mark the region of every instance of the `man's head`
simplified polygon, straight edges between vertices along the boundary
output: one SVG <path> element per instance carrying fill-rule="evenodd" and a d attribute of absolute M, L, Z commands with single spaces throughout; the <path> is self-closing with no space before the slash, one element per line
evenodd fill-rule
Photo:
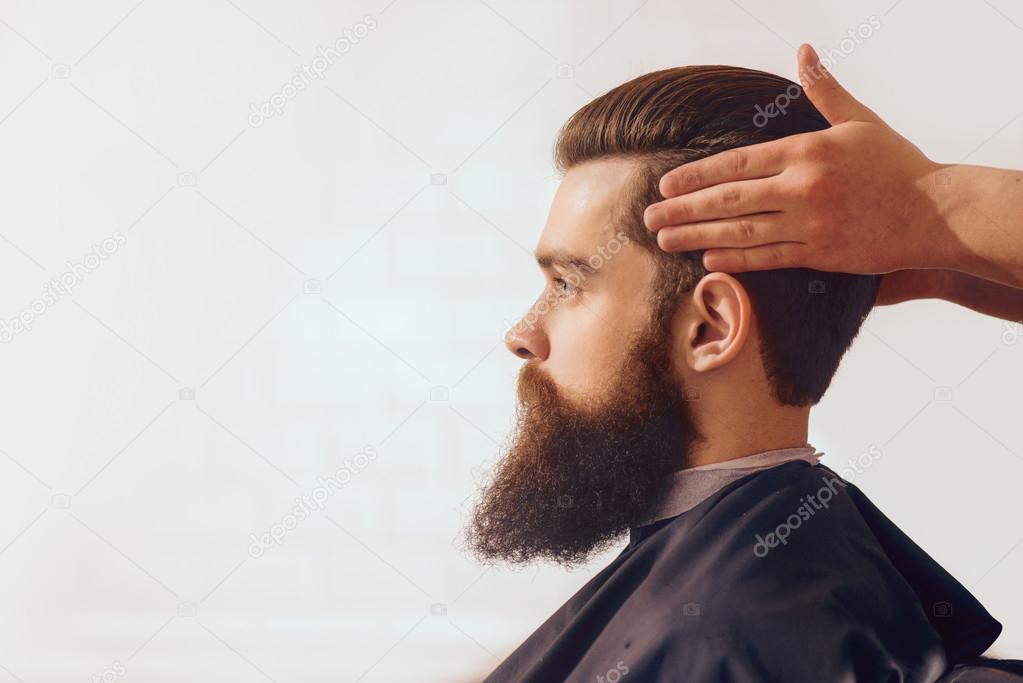
<path fill-rule="evenodd" d="M 690 465 L 690 451 L 706 437 L 707 426 L 726 418 L 732 431 L 757 429 L 734 418 L 743 408 L 766 405 L 808 407 L 819 401 L 875 299 L 879 278 L 796 269 L 735 274 L 705 272 L 698 253 L 666 254 L 643 224 L 645 206 L 660 200 L 659 177 L 677 165 L 732 148 L 828 127 L 827 122 L 792 82 L 764 72 L 725 66 L 693 66 L 653 72 L 623 84 L 584 106 L 564 124 L 555 146 L 555 164 L 564 175 L 535 254 L 548 284 L 530 311 L 505 337 L 509 350 L 526 360 L 519 378 L 519 428 L 474 513 L 468 536 L 476 554 L 519 562 L 542 558 L 573 564 L 610 545 L 654 504 L 666 474 Z M 786 112 L 769 119 L 762 108 L 784 95 L 788 102 Z"/>

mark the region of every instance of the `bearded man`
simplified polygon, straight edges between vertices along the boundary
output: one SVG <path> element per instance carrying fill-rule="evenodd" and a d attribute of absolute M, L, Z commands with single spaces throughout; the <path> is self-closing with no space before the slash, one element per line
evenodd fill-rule
<path fill-rule="evenodd" d="M 669 169 L 735 147 L 823 129 L 829 124 L 791 81 L 763 72 L 726 66 L 690 66 L 640 75 L 587 104 L 565 123 L 555 145 L 555 162 L 563 176 L 535 253 L 547 285 L 529 314 L 506 335 L 506 344 L 520 359 L 518 424 L 507 452 L 483 490 L 467 529 L 468 546 L 482 559 L 522 564 L 540 559 L 574 566 L 628 537 L 627 546 L 543 624 L 487 678 L 487 682 L 618 681 L 871 681 L 932 682 L 980 656 L 1002 629 L 970 593 L 877 510 L 858 489 L 818 462 L 820 455 L 807 441 L 810 408 L 820 401 L 877 296 L 879 277 L 793 268 L 732 274 L 704 270 L 700 252 L 669 254 L 657 248 L 656 237 L 644 227 L 643 209 L 659 200 L 658 181 Z M 789 103 L 774 117 L 756 116 L 783 95 Z M 731 196 L 737 207 L 750 197 Z"/>

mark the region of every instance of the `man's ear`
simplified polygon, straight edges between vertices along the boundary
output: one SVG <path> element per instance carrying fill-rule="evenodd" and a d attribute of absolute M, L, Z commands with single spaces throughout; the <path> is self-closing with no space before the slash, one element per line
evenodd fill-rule
<path fill-rule="evenodd" d="M 693 289 L 690 303 L 680 321 L 681 327 L 679 339 L 684 340 L 685 363 L 695 372 L 705 372 L 728 364 L 739 354 L 746 343 L 753 320 L 752 306 L 748 294 L 742 284 L 731 275 L 723 272 L 712 272 L 703 277 Z"/>

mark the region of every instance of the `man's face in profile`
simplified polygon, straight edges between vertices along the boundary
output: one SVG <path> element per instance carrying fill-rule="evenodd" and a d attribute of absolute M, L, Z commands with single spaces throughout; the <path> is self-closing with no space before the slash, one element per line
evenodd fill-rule
<path fill-rule="evenodd" d="M 540 558 L 575 565 L 614 542 L 652 506 L 667 474 L 685 466 L 686 454 L 696 433 L 672 357 L 671 320 L 676 305 L 657 306 L 653 296 L 658 271 L 653 256 L 630 238 L 617 223 L 632 170 L 630 161 L 604 160 L 578 165 L 567 172 L 556 194 L 535 254 L 545 278 L 545 288 L 527 315 L 505 336 L 508 349 L 526 361 L 519 374 L 517 425 L 506 454 L 483 491 L 468 530 L 470 547 L 481 557 L 518 563 Z"/>

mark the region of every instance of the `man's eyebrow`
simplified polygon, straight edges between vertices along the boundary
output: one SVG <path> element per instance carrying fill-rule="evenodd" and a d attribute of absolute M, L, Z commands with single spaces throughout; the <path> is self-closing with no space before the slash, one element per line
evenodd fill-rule
<path fill-rule="evenodd" d="M 541 268 L 547 269 L 553 266 L 559 266 L 565 268 L 578 269 L 587 274 L 593 275 L 597 271 L 589 264 L 587 259 L 563 250 L 538 252 L 535 254 L 537 262 Z"/>

